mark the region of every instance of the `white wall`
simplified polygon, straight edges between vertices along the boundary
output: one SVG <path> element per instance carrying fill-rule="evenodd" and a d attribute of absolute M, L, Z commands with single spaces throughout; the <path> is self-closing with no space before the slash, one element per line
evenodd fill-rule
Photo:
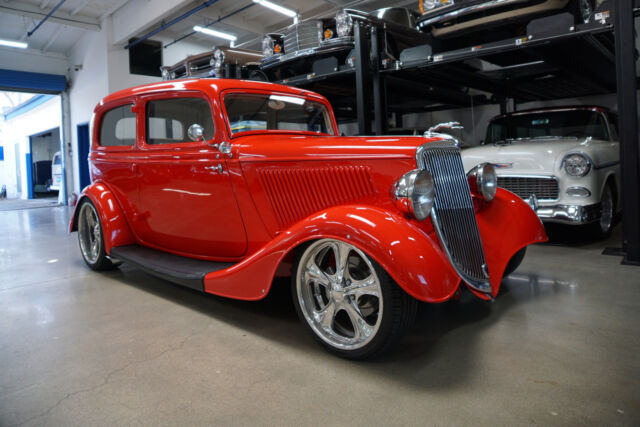
<path fill-rule="evenodd" d="M 55 97 L 24 114 L 0 123 L 0 145 L 4 146 L 5 159 L 0 165 L 0 185 L 7 185 L 7 197 L 27 199 L 28 194 L 27 181 L 26 154 L 30 152 L 29 136 L 53 129 L 61 127 L 61 104 L 59 95 Z M 16 163 L 20 165 L 21 194 L 18 193 Z M 18 162 L 15 157 L 15 145 L 19 145 Z"/>

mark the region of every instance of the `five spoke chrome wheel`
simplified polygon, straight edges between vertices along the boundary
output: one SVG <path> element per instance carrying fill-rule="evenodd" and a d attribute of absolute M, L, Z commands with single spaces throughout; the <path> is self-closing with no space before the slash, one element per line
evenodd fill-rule
<path fill-rule="evenodd" d="M 315 334 L 331 347 L 342 350 L 355 350 L 366 346 L 376 335 L 381 325 L 383 310 L 383 298 L 380 280 L 371 260 L 361 251 L 354 246 L 341 241 L 330 239 L 323 239 L 313 243 L 303 253 L 296 272 L 296 295 L 302 315 Z"/>

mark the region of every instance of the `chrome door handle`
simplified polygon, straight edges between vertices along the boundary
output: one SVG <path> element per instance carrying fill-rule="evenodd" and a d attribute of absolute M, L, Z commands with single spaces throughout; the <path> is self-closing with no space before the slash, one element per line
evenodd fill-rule
<path fill-rule="evenodd" d="M 221 173 L 223 172 L 223 168 L 222 164 L 218 164 L 217 166 L 209 166 L 205 167 L 205 169 L 213 172 L 218 171 L 216 172 Z"/>

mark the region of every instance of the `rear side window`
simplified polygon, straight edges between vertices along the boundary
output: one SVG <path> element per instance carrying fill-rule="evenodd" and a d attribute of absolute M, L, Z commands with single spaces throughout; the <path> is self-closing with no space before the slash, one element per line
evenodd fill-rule
<path fill-rule="evenodd" d="M 99 145 L 104 146 L 134 146 L 136 138 L 136 119 L 135 114 L 131 110 L 133 105 L 127 104 L 108 111 L 103 115 L 101 128 Z"/>
<path fill-rule="evenodd" d="M 208 102 L 201 98 L 192 98 L 177 98 L 149 101 L 146 108 L 147 114 L 146 128 L 147 132 L 147 143 L 152 145 L 194 142 L 189 136 L 188 129 L 194 125 L 198 125 L 204 129 L 203 138 L 208 141 L 214 137 L 214 127 L 211 110 Z"/>

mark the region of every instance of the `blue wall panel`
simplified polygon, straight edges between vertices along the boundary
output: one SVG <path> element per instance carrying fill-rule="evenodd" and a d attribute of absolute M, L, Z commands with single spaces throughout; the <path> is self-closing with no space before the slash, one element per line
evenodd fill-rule
<path fill-rule="evenodd" d="M 0 90 L 27 92 L 50 93 L 54 94 L 62 92 L 67 89 L 67 83 L 65 75 L 46 74 L 11 70 L 4 69 L 0 69 Z"/>

